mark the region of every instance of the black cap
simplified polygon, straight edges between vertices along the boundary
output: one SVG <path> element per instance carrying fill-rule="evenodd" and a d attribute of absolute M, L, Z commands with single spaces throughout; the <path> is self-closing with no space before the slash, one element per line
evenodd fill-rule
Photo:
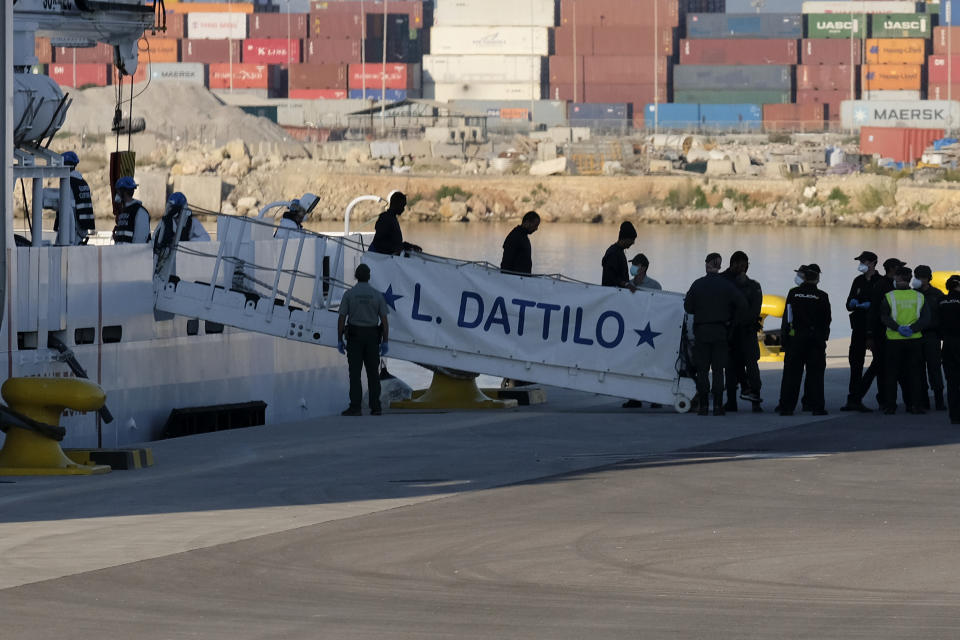
<path fill-rule="evenodd" d="M 919 265 L 914 268 L 914 274 L 917 278 L 921 278 L 932 279 L 932 270 L 930 266 L 926 265 Z"/>
<path fill-rule="evenodd" d="M 906 263 L 896 258 L 889 258 L 883 262 L 884 269 L 889 269 L 897 267 L 897 268 L 902 267 L 906 265 Z"/>
<path fill-rule="evenodd" d="M 895 278 L 902 280 L 910 280 L 913 276 L 913 272 L 909 267 L 901 266 L 896 269 L 895 274 Z"/>
<path fill-rule="evenodd" d="M 637 238 L 638 234 L 633 224 L 628 221 L 624 221 L 620 226 L 618 239 L 630 238 L 633 239 Z"/>
<path fill-rule="evenodd" d="M 811 263 L 805 267 L 805 271 L 809 273 L 811 272 L 818 274 L 818 275 L 822 273 L 821 269 L 817 263 Z"/>
<path fill-rule="evenodd" d="M 874 253 L 870 251 L 862 251 L 860 255 L 854 258 L 856 261 L 865 262 L 875 262 L 878 260 L 878 256 Z"/>

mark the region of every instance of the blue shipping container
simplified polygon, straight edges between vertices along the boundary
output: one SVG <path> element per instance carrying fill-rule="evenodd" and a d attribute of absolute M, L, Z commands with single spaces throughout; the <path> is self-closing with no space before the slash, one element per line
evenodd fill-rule
<path fill-rule="evenodd" d="M 699 126 L 700 118 L 700 105 L 696 104 L 672 103 L 674 104 L 646 104 L 644 118 L 645 128 L 652 129 L 656 126 L 663 129 L 678 129 L 689 130 Z"/>
<path fill-rule="evenodd" d="M 727 90 L 746 89 L 773 89 L 785 91 L 791 91 L 793 87 L 793 67 L 789 65 L 744 65 L 736 66 L 702 65 L 677 65 L 673 67 L 674 75 L 674 89 L 723 89 Z"/>
<path fill-rule="evenodd" d="M 803 38 L 803 22 L 801 14 L 687 14 L 687 38 L 694 39 L 799 39 Z"/>
<path fill-rule="evenodd" d="M 700 104 L 700 125 L 702 129 L 733 130 L 753 130 L 762 128 L 762 106 L 753 104 Z"/>
<path fill-rule="evenodd" d="M 381 90 L 367 88 L 364 96 L 364 89 L 353 89 L 349 91 L 349 99 L 364 99 L 381 100 Z M 408 96 L 408 90 L 387 89 L 385 93 L 385 101 L 390 102 L 396 102 L 406 100 Z"/>
<path fill-rule="evenodd" d="M 629 103 L 571 103 L 568 112 L 568 117 L 571 122 L 588 120 L 592 121 L 607 120 L 632 120 L 632 105 Z"/>

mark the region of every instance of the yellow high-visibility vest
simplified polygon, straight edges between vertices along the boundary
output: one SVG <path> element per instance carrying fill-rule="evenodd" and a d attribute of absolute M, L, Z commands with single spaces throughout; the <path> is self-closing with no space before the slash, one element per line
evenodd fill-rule
<path fill-rule="evenodd" d="M 925 301 L 925 296 L 918 291 L 910 289 L 896 289 L 886 293 L 886 298 L 891 310 L 891 316 L 898 326 L 910 326 L 918 321 Z M 887 327 L 886 336 L 888 340 L 905 340 L 922 338 L 922 333 L 917 331 L 909 339 L 903 336 L 897 331 Z"/>

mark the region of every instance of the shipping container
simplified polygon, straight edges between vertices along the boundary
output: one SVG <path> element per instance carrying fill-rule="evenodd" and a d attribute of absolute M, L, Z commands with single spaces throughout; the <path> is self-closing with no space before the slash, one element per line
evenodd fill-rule
<path fill-rule="evenodd" d="M 960 27 L 953 27 L 939 26 L 934 28 L 933 33 L 933 54 L 946 55 L 949 53 L 960 53 Z M 960 4 L 956 7 L 960 11 Z"/>
<path fill-rule="evenodd" d="M 538 56 L 438 56 L 428 55 L 423 57 L 423 80 L 435 83 L 448 83 L 463 82 L 469 84 L 489 82 L 494 83 L 539 83 L 543 80 L 546 69 L 545 58 Z"/>
<path fill-rule="evenodd" d="M 960 99 L 960 82 L 949 85 L 945 83 L 928 84 L 926 92 L 928 100 L 944 101 L 951 100 L 951 101 Z"/>
<path fill-rule="evenodd" d="M 37 37 L 35 38 L 34 55 L 36 56 L 38 64 L 49 64 L 53 62 L 53 48 L 49 38 Z"/>
<path fill-rule="evenodd" d="M 646 128 L 651 129 L 657 128 L 669 130 L 677 130 L 690 131 L 698 128 L 700 121 L 700 104 L 692 104 L 674 103 L 672 104 L 647 104 L 644 111 L 644 123 Z"/>
<path fill-rule="evenodd" d="M 309 38 L 314 39 L 326 38 L 337 39 L 363 39 L 364 29 L 363 21 L 359 13 L 355 15 L 345 14 L 323 14 L 311 13 L 309 17 Z"/>
<path fill-rule="evenodd" d="M 585 85 L 583 92 L 579 97 L 583 102 L 598 103 L 627 103 L 644 104 L 652 102 L 668 102 L 669 95 L 666 84 L 661 85 L 643 84 L 589 84 Z"/>
<path fill-rule="evenodd" d="M 859 41 L 852 42 L 848 39 L 804 39 L 801 44 L 801 63 L 807 65 L 830 65 L 835 64 L 860 65 L 862 61 L 861 56 L 861 49 Z"/>
<path fill-rule="evenodd" d="M 859 129 L 863 127 L 924 128 L 945 128 L 960 121 L 960 104 L 955 100 L 950 102 L 944 101 L 927 100 L 914 103 L 869 101 L 843 101 L 841 109 L 842 126 L 847 129 Z"/>
<path fill-rule="evenodd" d="M 291 64 L 288 70 L 288 90 L 346 90 L 348 86 L 348 66 L 343 64 Z"/>
<path fill-rule="evenodd" d="M 112 64 L 114 60 L 114 50 L 112 46 L 104 43 L 97 43 L 94 47 L 56 47 L 54 50 L 54 61 L 58 63 L 71 64 Z"/>
<path fill-rule="evenodd" d="M 163 35 L 168 38 L 181 39 L 186 38 L 186 15 L 182 13 L 177 13 L 170 11 L 166 11 L 165 16 L 165 22 L 166 30 Z"/>
<path fill-rule="evenodd" d="M 423 55 L 420 39 L 395 38 L 387 40 L 386 47 L 386 62 L 391 63 L 419 63 Z M 366 60 L 383 60 L 384 40 L 368 38 L 364 42 Z"/>
<path fill-rule="evenodd" d="M 931 34 L 931 20 L 926 14 L 884 14 L 871 16 L 871 35 L 875 38 L 918 38 L 929 39 Z"/>
<path fill-rule="evenodd" d="M 348 88 L 353 89 L 359 88 L 365 83 L 365 87 L 375 87 L 380 88 L 385 80 L 387 89 L 415 90 L 420 88 L 421 72 L 420 65 L 390 64 L 385 65 L 368 63 L 366 65 L 352 64 L 348 66 Z"/>
<path fill-rule="evenodd" d="M 210 89 L 261 89 L 265 90 L 269 88 L 269 74 L 268 65 L 235 63 L 231 65 L 222 63 L 209 64 L 208 85 Z"/>
<path fill-rule="evenodd" d="M 796 72 L 797 80 L 797 90 L 848 90 L 852 87 L 856 90 L 858 83 L 858 68 L 845 65 L 799 65 Z"/>
<path fill-rule="evenodd" d="M 556 21 L 555 8 L 555 0 L 527 0 L 520 9 L 515 0 L 484 0 L 480 2 L 473 0 L 444 0 L 437 5 L 434 15 L 434 24 L 440 26 L 474 26 L 495 23 L 502 26 L 522 26 L 553 27 Z"/>
<path fill-rule="evenodd" d="M 665 57 L 639 56 L 586 56 L 583 62 L 584 79 L 586 83 L 613 84 L 652 84 L 658 82 L 665 82 L 668 77 L 669 69 L 669 62 Z"/>
<path fill-rule="evenodd" d="M 376 14 L 383 15 L 385 3 L 381 0 L 368 0 L 364 2 L 332 0 L 315 0 L 310 7 L 309 13 L 316 15 L 325 15 L 333 18 L 347 16 L 359 18 L 362 9 L 365 14 Z M 403 14 L 409 17 L 411 26 L 418 29 L 423 28 L 426 24 L 425 4 L 423 0 L 390 0 L 387 8 L 388 14 Z"/>
<path fill-rule="evenodd" d="M 138 60 L 140 64 L 155 63 L 177 63 L 180 59 L 180 54 L 179 50 L 180 40 L 169 38 L 151 37 L 145 35 L 143 39 L 139 41 Z"/>
<path fill-rule="evenodd" d="M 674 68 L 673 79 L 674 89 L 774 89 L 782 91 L 790 91 L 793 87 L 793 66 L 761 65 L 717 66 L 707 65 L 679 65 Z"/>
<path fill-rule="evenodd" d="M 301 40 L 271 39 L 248 39 L 243 41 L 242 61 L 247 63 L 268 64 L 289 64 L 301 62 Z"/>
<path fill-rule="evenodd" d="M 685 39 L 680 41 L 680 64 L 716 65 L 770 64 L 781 65 L 795 65 L 798 61 L 798 51 L 797 40 L 773 39 L 765 40 L 701 39 L 697 40 Z"/>
<path fill-rule="evenodd" d="M 389 102 L 398 102 L 406 100 L 410 97 L 416 97 L 406 90 L 402 89 L 387 89 L 383 93 L 379 88 L 375 89 L 368 88 L 364 91 L 363 89 L 350 89 L 348 95 L 350 99 L 364 99 Z M 385 98 L 380 97 L 385 95 Z"/>
<path fill-rule="evenodd" d="M 861 70 L 861 91 L 890 90 L 919 90 L 922 86 L 922 67 L 918 65 L 862 65 Z"/>
<path fill-rule="evenodd" d="M 675 36 L 675 29 L 671 27 L 636 27 L 606 26 L 593 28 L 593 48 L 592 55 L 601 56 L 614 56 L 641 55 L 651 57 L 655 55 L 672 56 L 674 52 Z M 590 55 L 592 52 L 578 51 L 583 55 Z"/>
<path fill-rule="evenodd" d="M 761 105 L 757 104 L 708 104 L 700 103 L 700 128 L 706 130 L 730 130 L 737 131 L 758 130 L 762 129 L 763 121 L 763 113 Z"/>
<path fill-rule="evenodd" d="M 149 66 L 150 77 L 152 81 L 166 81 L 206 86 L 206 65 L 199 63 L 154 63 Z"/>
<path fill-rule="evenodd" d="M 922 100 L 922 92 L 918 90 L 876 90 L 872 91 L 865 91 L 861 93 L 861 99 L 867 101 L 881 101 L 914 102 Z"/>
<path fill-rule="evenodd" d="M 325 100 L 342 100 L 348 98 L 348 91 L 345 89 L 288 89 L 288 99 Z"/>
<path fill-rule="evenodd" d="M 533 55 L 545 56 L 549 54 L 549 31 L 545 28 L 503 27 L 434 27 L 430 29 L 431 53 L 435 55 Z"/>
<path fill-rule="evenodd" d="M 839 14 L 820 13 L 806 15 L 806 37 L 810 39 L 863 38 L 867 37 L 866 22 L 863 16 Z"/>
<path fill-rule="evenodd" d="M 945 133 L 944 129 L 936 129 L 914 128 L 910 129 L 894 128 L 863 127 L 860 132 L 860 152 L 864 155 L 874 155 L 897 162 L 914 163 L 921 158 L 926 148 L 936 140 L 943 138 Z"/>
<path fill-rule="evenodd" d="M 735 13 L 801 13 L 803 0 L 766 0 L 762 3 L 758 3 L 754 0 L 726 0 L 724 8 L 719 12 Z M 691 12 L 700 12 L 700 10 L 687 9 Z M 704 11 L 707 12 L 717 12 L 715 11 Z"/>
<path fill-rule="evenodd" d="M 865 40 L 865 60 L 867 64 L 904 64 L 923 65 L 926 60 L 926 40 L 920 39 L 899 38 L 885 39 L 870 39 Z"/>
<path fill-rule="evenodd" d="M 208 39 L 213 40 L 224 40 L 228 39 L 241 40 L 247 38 L 247 15 L 240 13 L 190 13 L 187 17 L 187 35 L 192 40 Z"/>
<path fill-rule="evenodd" d="M 531 105 L 531 101 L 527 100 L 520 101 L 500 100 L 458 100 L 450 102 L 451 109 L 468 113 L 485 113 L 500 120 L 509 121 L 521 120 L 529 123 L 529 112 Z M 549 126 L 560 126 L 566 124 L 567 118 L 567 102 L 539 100 L 532 102 L 533 114 L 532 121 L 536 124 L 543 124 Z"/>
<path fill-rule="evenodd" d="M 311 4 L 311 0 L 284 0 L 280 5 L 274 5 L 279 13 L 307 14 L 310 12 Z"/>
<path fill-rule="evenodd" d="M 241 58 L 241 41 L 237 40 L 232 41 L 222 40 L 198 40 L 186 39 L 181 41 L 181 62 L 219 63 L 240 62 Z"/>
<path fill-rule="evenodd" d="M 304 61 L 312 64 L 323 63 L 358 63 L 362 61 L 362 41 L 346 39 L 312 39 L 304 42 Z"/>
<path fill-rule="evenodd" d="M 594 38 L 595 28 L 590 25 L 583 26 L 578 25 L 575 31 L 572 26 L 557 27 L 554 31 L 554 51 L 556 56 L 569 56 L 576 55 L 581 56 L 594 54 Z M 957 44 L 960 45 L 960 39 Z"/>
<path fill-rule="evenodd" d="M 939 55 L 934 55 L 929 57 L 927 66 L 928 82 L 933 83 L 946 84 L 952 82 L 956 84 L 960 84 L 960 52 L 956 55 L 949 56 Z"/>
<path fill-rule="evenodd" d="M 678 0 L 647 0 L 643 2 L 625 2 L 621 0 L 590 0 L 586 2 L 582 0 L 561 0 L 561 18 L 560 22 L 561 26 L 580 25 L 613 26 L 651 26 L 655 25 L 675 27 L 680 26 L 680 14 Z"/>
<path fill-rule="evenodd" d="M 787 104 L 793 102 L 793 94 L 788 91 L 766 90 L 748 90 L 690 89 L 682 90 L 674 88 L 673 93 L 673 101 L 683 103 L 698 103 L 702 105 L 713 104 Z"/>
<path fill-rule="evenodd" d="M 824 130 L 825 114 L 825 108 L 823 104 L 764 104 L 763 109 L 763 127 L 765 131 L 818 132 Z"/>
<path fill-rule="evenodd" d="M 871 0 L 867 1 L 835 0 L 827 1 L 805 1 L 802 5 L 802 13 L 806 14 L 847 13 L 871 14 L 880 13 L 911 13 L 917 11 L 918 3 L 914 1 L 892 0 Z"/>
<path fill-rule="evenodd" d="M 111 71 L 111 65 L 90 63 L 78 64 L 70 64 L 54 63 L 47 66 L 48 74 L 59 86 L 78 88 L 90 86 L 107 86 Z"/>
<path fill-rule="evenodd" d="M 253 3 L 235 2 L 214 3 L 202 2 L 179 2 L 174 4 L 167 2 L 173 12 L 187 14 L 195 12 L 208 13 L 228 13 L 249 14 L 253 13 L 254 9 Z"/>
<path fill-rule="evenodd" d="M 253 13 L 248 20 L 249 38 L 263 38 L 304 39 L 308 37 L 309 16 L 304 14 L 278 13 L 273 14 L 261 13 Z"/>
<path fill-rule="evenodd" d="M 150 77 L 149 69 L 151 65 L 143 64 L 138 64 L 137 68 L 134 72 L 132 79 L 132 84 L 141 84 L 146 82 Z M 128 86 L 131 82 L 131 76 L 125 74 L 121 81 L 119 69 L 111 65 L 110 67 L 110 84 L 114 85 L 118 85 L 122 84 Z"/>
<path fill-rule="evenodd" d="M 626 120 L 632 118 L 632 105 L 624 103 L 613 104 L 607 103 L 600 104 L 590 103 L 571 103 L 568 108 L 568 119 L 572 122 L 579 120 Z"/>
<path fill-rule="evenodd" d="M 423 83 L 423 98 L 444 102 L 452 100 L 539 100 L 543 98 L 541 86 L 527 83 L 511 84 L 495 84 L 485 83 L 469 85 L 461 83 L 445 83 L 441 84 L 429 83 Z"/>
<path fill-rule="evenodd" d="M 803 20 L 801 14 L 688 14 L 686 18 L 686 29 L 687 39 L 723 39 L 727 38 L 740 39 L 799 39 L 803 37 Z"/>
<path fill-rule="evenodd" d="M 850 100 L 852 95 L 849 90 L 840 90 L 836 91 L 824 90 L 798 90 L 796 96 L 796 104 L 801 105 L 823 105 L 825 109 L 824 116 L 826 121 L 839 122 L 841 117 L 841 106 L 844 101 Z"/>

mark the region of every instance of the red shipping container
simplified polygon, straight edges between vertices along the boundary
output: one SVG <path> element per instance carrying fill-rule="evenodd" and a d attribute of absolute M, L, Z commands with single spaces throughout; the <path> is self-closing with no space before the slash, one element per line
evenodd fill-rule
<path fill-rule="evenodd" d="M 248 39 L 243 41 L 242 61 L 246 63 L 271 64 L 282 64 L 297 63 L 301 61 L 301 40 L 271 39 Z"/>
<path fill-rule="evenodd" d="M 177 13 L 170 11 L 165 12 L 166 27 L 166 31 L 162 33 L 163 37 L 181 39 L 185 37 L 186 33 L 186 15 L 182 13 Z"/>
<path fill-rule="evenodd" d="M 349 65 L 349 88 L 356 89 L 364 85 L 364 75 L 366 87 L 381 87 L 383 81 L 381 77 L 384 71 L 384 64 L 365 64 L 367 65 L 353 64 Z M 386 64 L 385 68 L 386 76 L 386 89 L 394 89 L 409 90 L 414 88 L 414 80 L 408 70 L 408 64 Z"/>
<path fill-rule="evenodd" d="M 851 76 L 851 67 L 844 65 L 798 65 L 796 74 L 797 90 L 851 90 L 851 77 L 853 82 L 853 88 L 857 89 L 858 69 L 854 68 Z"/>
<path fill-rule="evenodd" d="M 841 113 L 841 103 L 845 100 L 851 100 L 851 94 L 849 90 L 840 90 L 836 91 L 826 90 L 797 90 L 796 103 L 802 105 L 820 104 L 825 107 L 825 119 L 831 121 L 839 121 Z"/>
<path fill-rule="evenodd" d="M 933 55 L 928 57 L 928 82 L 932 84 L 946 84 L 951 82 L 955 84 L 960 84 L 960 54 L 948 57 L 943 55 Z"/>
<path fill-rule="evenodd" d="M 337 16 L 360 16 L 361 2 L 342 2 L 335 0 L 315 0 L 311 5 L 310 10 L 311 14 Z M 424 24 L 424 0 L 390 0 L 387 8 L 388 14 L 401 14 L 409 16 L 409 23 L 411 28 L 422 28 Z M 368 0 L 363 4 L 364 14 L 382 14 L 384 10 L 384 3 L 380 0 Z"/>
<path fill-rule="evenodd" d="M 561 0 L 561 26 L 579 25 L 614 26 L 651 26 L 656 25 L 673 27 L 679 26 L 679 3 L 675 0 L 646 0 L 642 1 L 632 0 L 628 1 L 620 0 Z"/>
<path fill-rule="evenodd" d="M 756 39 L 746 40 L 724 39 L 682 39 L 680 43 L 680 63 L 695 65 L 796 65 L 798 60 L 797 40 L 783 39 Z"/>
<path fill-rule="evenodd" d="M 231 64 L 218 63 L 209 65 L 209 89 L 267 89 L 269 85 L 269 70 L 267 65 L 237 63 Z"/>
<path fill-rule="evenodd" d="M 304 44 L 304 61 L 311 64 L 326 63 L 359 63 L 362 59 L 362 49 L 363 45 L 361 40 L 341 39 L 321 39 L 308 39 Z"/>
<path fill-rule="evenodd" d="M 951 86 L 944 83 L 940 83 L 934 84 L 932 83 L 927 86 L 927 100 L 956 100 L 960 99 L 960 83 L 955 83 Z"/>
<path fill-rule="evenodd" d="M 941 129 L 927 129 L 872 127 L 862 127 L 860 134 L 860 148 L 861 154 L 866 155 L 878 154 L 881 158 L 889 158 L 896 162 L 912 163 L 920 159 L 926 148 L 936 140 L 943 138 L 945 131 Z"/>
<path fill-rule="evenodd" d="M 936 26 L 933 31 L 933 53 L 939 55 L 947 55 L 949 49 L 951 54 L 960 54 L 960 27 L 948 27 Z"/>
<path fill-rule="evenodd" d="M 662 82 L 667 79 L 668 67 L 668 61 L 666 57 L 624 56 L 589 56 L 584 59 L 583 66 L 585 83 L 612 84 L 652 84 L 656 81 Z"/>
<path fill-rule="evenodd" d="M 248 17 L 248 34 L 250 39 L 303 39 L 308 37 L 309 16 L 305 14 L 279 13 L 254 13 Z"/>
<path fill-rule="evenodd" d="M 133 84 L 140 84 L 146 82 L 149 76 L 149 64 L 145 62 L 138 62 L 137 70 L 133 73 Z M 119 72 L 115 67 L 111 66 L 111 81 L 113 85 L 120 84 Z M 130 82 L 130 76 L 124 76 L 123 80 L 123 84 L 129 86 Z"/>
<path fill-rule="evenodd" d="M 35 55 L 38 60 L 38 64 L 49 64 L 53 62 L 53 49 L 49 38 L 35 37 Z"/>
<path fill-rule="evenodd" d="M 54 53 L 54 61 L 67 64 L 85 64 L 89 63 L 104 64 L 113 64 L 114 58 L 114 50 L 112 46 L 104 43 L 98 43 L 93 47 L 80 48 L 64 47 L 56 47 Z"/>
<path fill-rule="evenodd" d="M 652 57 L 656 54 L 667 56 L 673 56 L 675 38 L 674 29 L 668 26 L 659 28 L 639 26 L 631 27 L 606 26 L 593 28 L 593 55 L 602 56 L 616 56 L 639 55 Z M 578 51 L 586 56 L 587 51 L 581 51 L 578 40 Z M 654 47 L 655 35 L 656 39 L 656 50 Z"/>
<path fill-rule="evenodd" d="M 309 35 L 311 39 L 323 38 L 344 39 L 362 39 L 364 32 L 363 22 L 358 12 L 354 14 L 310 14 L 309 23 Z"/>
<path fill-rule="evenodd" d="M 575 47 L 577 56 L 592 55 L 594 52 L 594 28 L 591 26 L 580 26 L 578 25 L 576 29 L 576 42 L 574 46 L 574 30 L 572 26 L 559 27 L 554 30 L 555 51 L 557 56 L 573 56 Z"/>
<path fill-rule="evenodd" d="M 789 131 L 810 132 L 823 131 L 825 108 L 823 104 L 764 104 L 763 109 L 763 122 L 765 131 Z"/>
<path fill-rule="evenodd" d="M 348 94 L 346 89 L 290 89 L 287 96 L 292 99 L 327 100 L 333 100 L 346 99 Z"/>
<path fill-rule="evenodd" d="M 345 90 L 349 87 L 347 82 L 348 72 L 348 66 L 341 64 L 294 64 L 289 66 L 288 81 L 289 91 L 302 90 L 332 89 Z"/>
<path fill-rule="evenodd" d="M 228 63 L 232 60 L 235 64 L 241 61 L 241 42 L 236 40 L 228 41 L 228 40 L 184 39 L 181 43 L 181 62 Z"/>
<path fill-rule="evenodd" d="M 90 85 L 97 86 L 107 86 L 110 75 L 111 65 L 89 63 L 72 65 L 68 64 L 55 63 L 48 66 L 48 75 L 61 86 L 78 88 Z"/>
<path fill-rule="evenodd" d="M 551 84 L 574 84 L 574 76 L 576 76 L 576 83 L 580 85 L 584 84 L 584 56 L 577 56 L 575 60 L 573 56 L 551 56 L 549 59 L 549 79 Z"/>
<path fill-rule="evenodd" d="M 801 63 L 807 65 L 820 65 L 851 64 L 851 58 L 854 65 L 860 65 L 862 60 L 861 55 L 861 40 L 855 40 L 852 50 L 849 39 L 804 39 L 801 44 Z"/>
<path fill-rule="evenodd" d="M 572 84 L 555 83 L 551 82 L 548 89 L 547 95 L 547 99 L 551 100 L 580 102 L 584 102 L 585 88 L 581 82 L 575 96 L 574 88 Z"/>

